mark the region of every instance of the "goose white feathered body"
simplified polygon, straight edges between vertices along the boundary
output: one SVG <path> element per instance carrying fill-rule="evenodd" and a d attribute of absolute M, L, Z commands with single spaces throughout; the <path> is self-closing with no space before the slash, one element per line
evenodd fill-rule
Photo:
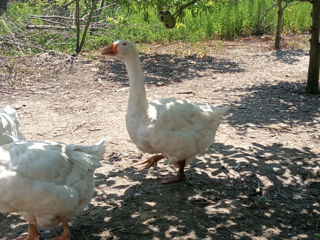
<path fill-rule="evenodd" d="M 99 161 L 102 157 L 104 152 L 104 140 L 95 145 L 89 146 L 68 145 L 63 143 L 51 142 L 42 142 L 20 141 L 4 145 L 0 147 L 0 211 L 8 213 L 17 212 L 21 214 L 30 224 L 38 225 L 44 227 L 51 227 L 57 225 L 61 222 L 60 217 L 69 217 L 78 213 L 91 200 L 94 187 L 94 181 L 93 174 L 95 169 L 101 165 Z"/>
<path fill-rule="evenodd" d="M 6 144 L 9 143 L 20 140 L 25 140 L 25 138 L 22 133 L 20 129 L 20 125 L 17 112 L 16 113 L 15 109 L 7 105 L 4 109 L 0 109 L 0 145 Z"/>
<path fill-rule="evenodd" d="M 221 122 L 222 117 L 228 108 L 215 108 L 207 104 L 198 104 L 183 100 L 171 98 L 155 100 L 148 103 L 146 97 L 144 73 L 143 73 L 137 50 L 131 42 L 124 40 L 119 40 L 101 51 L 101 55 L 114 56 L 121 60 L 125 63 L 129 79 L 129 95 L 126 122 L 127 130 L 133 143 L 143 152 L 154 153 L 160 153 L 161 155 L 155 156 L 141 163 L 146 168 L 153 166 L 161 159 L 165 157 L 173 164 L 179 167 L 178 176 L 163 183 L 169 183 L 183 180 L 184 174 L 184 168 L 195 156 L 203 151 L 213 142 L 217 129 Z"/>
<path fill-rule="evenodd" d="M 131 139 L 141 151 L 149 153 L 162 153 L 173 165 L 185 158 L 187 165 L 199 153 L 203 151 L 212 144 L 217 130 L 223 115 L 228 108 L 215 108 L 207 104 L 195 104 L 188 101 L 172 98 L 153 100 L 149 103 L 146 115 L 142 114 L 138 114 L 134 111 L 132 112 L 129 108 L 126 117 L 127 129 Z"/>

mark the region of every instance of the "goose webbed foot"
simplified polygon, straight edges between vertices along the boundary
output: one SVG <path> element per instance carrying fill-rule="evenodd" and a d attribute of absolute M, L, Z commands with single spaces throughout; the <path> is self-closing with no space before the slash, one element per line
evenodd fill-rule
<path fill-rule="evenodd" d="M 63 230 L 62 234 L 58 237 L 51 240 L 71 240 L 71 235 L 67 219 L 65 218 L 67 217 L 61 217 L 61 221 L 63 225 Z"/>
<path fill-rule="evenodd" d="M 132 165 L 135 166 L 141 166 L 143 170 L 144 169 L 150 169 L 148 168 L 156 166 L 158 161 L 164 158 L 166 158 L 162 155 L 155 155 L 142 162 L 140 162 L 136 164 Z"/>
<path fill-rule="evenodd" d="M 161 183 L 164 184 L 168 184 L 175 183 L 183 181 L 185 176 L 184 173 L 184 169 L 186 161 L 187 160 L 183 160 L 183 161 L 178 162 L 179 168 L 177 175 L 173 176 L 166 177 L 161 180 Z"/>
<path fill-rule="evenodd" d="M 36 225 L 32 224 L 29 224 L 28 230 L 28 234 L 27 236 L 21 237 L 15 240 L 38 240 L 39 238 L 39 234 L 40 234 L 38 230 L 37 229 Z"/>

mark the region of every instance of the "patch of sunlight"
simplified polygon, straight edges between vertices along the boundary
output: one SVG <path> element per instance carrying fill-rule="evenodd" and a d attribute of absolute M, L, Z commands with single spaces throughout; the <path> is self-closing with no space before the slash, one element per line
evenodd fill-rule
<path fill-rule="evenodd" d="M 252 173 L 252 171 L 247 171 L 243 170 L 245 171 L 241 171 L 241 175 L 246 176 L 250 176 Z"/>
<path fill-rule="evenodd" d="M 104 220 L 104 222 L 109 222 L 111 218 L 112 217 L 105 217 Z"/>
<path fill-rule="evenodd" d="M 305 209 L 303 209 L 299 212 L 302 214 L 308 214 L 308 211 Z"/>
<path fill-rule="evenodd" d="M 267 217 L 271 217 L 273 215 L 269 212 L 265 212 L 264 215 Z"/>
<path fill-rule="evenodd" d="M 160 232 L 160 230 L 158 226 L 151 225 L 156 222 L 156 218 L 151 218 L 141 223 L 145 224 L 143 225 L 147 225 L 148 228 L 154 232 Z"/>
<path fill-rule="evenodd" d="M 172 233 L 178 232 L 178 228 L 175 226 L 170 226 L 169 228 L 165 233 L 165 237 L 168 238 L 172 238 Z"/>
<path fill-rule="evenodd" d="M 298 240 L 299 239 L 310 239 L 308 235 L 306 234 L 300 234 L 296 236 Z"/>
<path fill-rule="evenodd" d="M 270 165 L 279 164 L 280 166 L 281 162 L 280 160 L 267 160 L 265 161 L 264 162 L 264 163 Z M 273 156 L 271 155 L 271 153 L 269 157 Z"/>
<path fill-rule="evenodd" d="M 320 215 L 320 211 L 316 209 L 313 209 L 312 213 L 316 213 L 314 214 Z"/>
<path fill-rule="evenodd" d="M 228 220 L 224 223 L 221 223 L 216 225 L 216 229 L 220 228 L 224 228 L 228 227 L 235 226 L 238 224 L 230 220 Z"/>
<path fill-rule="evenodd" d="M 164 218 L 170 221 L 176 221 L 179 219 L 175 216 L 164 216 Z"/>
<path fill-rule="evenodd" d="M 142 223 L 146 225 L 154 223 L 156 220 L 156 218 L 152 217 L 154 218 L 150 218 L 142 222 Z"/>
<path fill-rule="evenodd" d="M 275 176 L 277 177 L 279 181 L 283 182 L 283 184 L 302 184 L 304 183 L 303 179 L 299 176 L 294 176 L 289 169 L 285 169 L 285 172 L 280 176 Z"/>
<path fill-rule="evenodd" d="M 283 168 L 276 167 L 271 168 L 276 172 L 281 170 Z"/>
<path fill-rule="evenodd" d="M 131 216 L 132 218 L 136 218 L 140 216 L 140 213 L 139 212 L 135 212 L 131 214 Z"/>
<path fill-rule="evenodd" d="M 192 231 L 188 233 L 188 234 L 183 237 L 185 239 L 199 239 L 196 234 L 194 230 L 192 230 Z M 174 239 L 176 239 L 175 237 Z"/>
<path fill-rule="evenodd" d="M 26 222 L 17 222 L 19 223 L 14 223 L 10 224 L 10 227 L 11 229 L 16 228 L 20 226 L 22 226 L 26 224 Z"/>
<path fill-rule="evenodd" d="M 159 227 L 151 225 L 147 225 L 149 229 L 153 231 L 154 232 L 160 232 L 160 231 Z"/>
<path fill-rule="evenodd" d="M 202 169 L 197 167 L 195 168 L 194 168 L 196 173 L 199 175 L 202 173 L 208 173 L 206 172 L 207 170 L 206 169 Z"/>
<path fill-rule="evenodd" d="M 263 238 L 259 238 L 259 240 L 261 239 L 262 240 L 267 240 L 275 237 L 276 236 L 280 235 L 281 234 L 281 230 L 278 228 L 277 227 L 271 228 L 264 225 L 260 226 L 262 227 L 262 232 Z"/>
<path fill-rule="evenodd" d="M 144 203 L 147 205 L 154 207 L 156 204 L 155 202 L 151 202 L 145 201 Z"/>
<path fill-rule="evenodd" d="M 261 180 L 260 181 L 264 183 L 264 187 L 266 188 L 270 187 L 274 185 L 272 181 L 270 180 L 269 179 L 267 176 L 259 176 L 257 177 Z"/>

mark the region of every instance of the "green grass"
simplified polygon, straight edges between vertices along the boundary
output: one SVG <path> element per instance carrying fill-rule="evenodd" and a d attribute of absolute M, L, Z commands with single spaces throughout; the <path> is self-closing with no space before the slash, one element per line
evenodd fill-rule
<path fill-rule="evenodd" d="M 156 9 L 149 9 L 148 23 L 142 13 L 134 13 L 128 17 L 124 23 L 119 25 L 113 30 L 114 36 L 105 35 L 104 41 L 109 42 L 116 39 L 128 39 L 140 42 L 161 42 L 163 43 L 178 40 L 193 42 L 209 39 L 226 39 L 228 40 L 240 37 L 258 34 L 273 34 L 276 26 L 277 12 L 276 7 L 272 10 L 263 18 L 265 11 L 275 2 L 272 0 L 240 0 L 228 5 L 219 4 L 210 6 L 206 9 L 198 11 L 196 15 L 190 10 L 186 10 L 183 18 L 179 19 L 174 29 L 166 29 L 158 19 Z M 299 4 L 290 6 L 285 12 L 283 29 L 285 33 L 295 33 L 299 34 L 306 33 L 310 29 L 311 23 L 310 11 L 312 7 L 310 3 L 301 3 Z M 125 16 L 126 12 L 121 12 Z"/>
<path fill-rule="evenodd" d="M 258 34 L 273 34 L 276 26 L 277 12 L 276 8 L 272 9 L 264 18 L 264 13 L 271 7 L 275 0 L 230 0 L 228 4 L 218 1 L 208 1 L 208 4 L 200 9 L 195 6 L 184 11 L 184 16 L 178 19 L 176 26 L 172 29 L 166 29 L 158 19 L 156 8 L 143 9 L 121 7 L 116 17 L 121 16 L 120 21 L 115 21 L 116 24 L 111 28 L 88 35 L 84 50 L 85 51 L 98 48 L 102 44 L 106 44 L 118 39 L 127 39 L 137 42 L 152 43 L 156 42 L 163 43 L 178 40 L 192 42 L 200 41 L 210 39 L 231 39 Z M 283 31 L 286 33 L 295 33 L 299 34 L 306 33 L 311 25 L 311 18 L 310 14 L 312 6 L 310 3 L 301 3 L 292 5 L 285 10 Z M 29 40 L 45 48 L 71 53 L 73 53 L 75 48 L 75 31 L 61 36 L 53 32 L 31 32 L 26 31 Z M 50 11 L 50 6 L 43 4 L 38 4 L 39 0 L 34 0 L 27 3 L 15 2 L 9 5 L 9 9 L 7 15 L 1 17 L 10 20 L 22 28 L 26 25 L 26 21 L 29 14 L 43 14 Z M 0 36 L 8 36 L 9 32 L 0 20 Z M 0 47 L 0 51 L 4 54 L 14 54 L 18 52 L 13 45 L 12 52 L 8 53 Z M 114 12 L 104 12 L 104 16 L 113 16 Z M 8 27 L 14 31 L 14 27 L 8 20 Z M 34 23 L 41 24 L 41 20 L 33 20 Z M 35 49 L 30 49 L 30 52 L 40 51 Z M 175 9 L 170 9 L 173 13 Z"/>

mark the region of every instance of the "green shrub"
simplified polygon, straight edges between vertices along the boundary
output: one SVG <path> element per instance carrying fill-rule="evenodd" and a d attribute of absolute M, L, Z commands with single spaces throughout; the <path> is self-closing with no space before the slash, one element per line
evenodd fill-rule
<path fill-rule="evenodd" d="M 182 15 L 178 17 L 176 26 L 172 29 L 165 28 L 158 18 L 157 14 L 159 9 L 164 6 L 173 13 L 177 7 L 170 1 L 159 0 L 150 2 L 159 4 L 147 5 L 145 1 L 133 1 L 129 8 L 126 0 L 118 1 L 118 8 L 105 8 L 94 21 L 107 20 L 111 25 L 104 30 L 92 31 L 88 34 L 83 52 L 98 48 L 103 44 L 107 44 L 117 39 L 126 39 L 138 42 L 158 42 L 163 43 L 178 40 L 193 42 L 210 39 L 229 39 L 256 34 L 273 34 L 275 30 L 277 14 L 277 9 L 273 8 L 266 16 L 265 12 L 274 4 L 274 0 L 211 0 L 205 1 L 184 10 Z M 72 16 L 75 7 L 71 4 L 67 9 L 63 7 L 65 0 L 48 1 L 38 0 L 30 0 L 26 2 L 13 1 L 9 6 L 7 14 L 3 15 L 2 19 L 6 22 L 7 26 L 0 19 L 0 40 L 10 36 L 7 27 L 29 47 L 24 48 L 25 53 L 42 51 L 42 48 L 71 53 L 75 52 L 76 33 L 75 29 L 66 32 L 56 31 L 26 30 L 27 24 L 35 24 L 39 25 L 48 23 L 39 19 L 28 19 L 29 15 L 50 15 L 58 14 L 64 16 Z M 285 10 L 283 31 L 287 33 L 306 33 L 312 23 L 310 13 L 312 5 L 308 3 L 294 3 Z M 15 54 L 20 52 L 15 44 L 0 45 L 0 54 Z M 84 1 L 81 1 L 81 9 L 85 9 Z M 184 1 L 180 0 L 173 3 L 177 4 Z"/>

